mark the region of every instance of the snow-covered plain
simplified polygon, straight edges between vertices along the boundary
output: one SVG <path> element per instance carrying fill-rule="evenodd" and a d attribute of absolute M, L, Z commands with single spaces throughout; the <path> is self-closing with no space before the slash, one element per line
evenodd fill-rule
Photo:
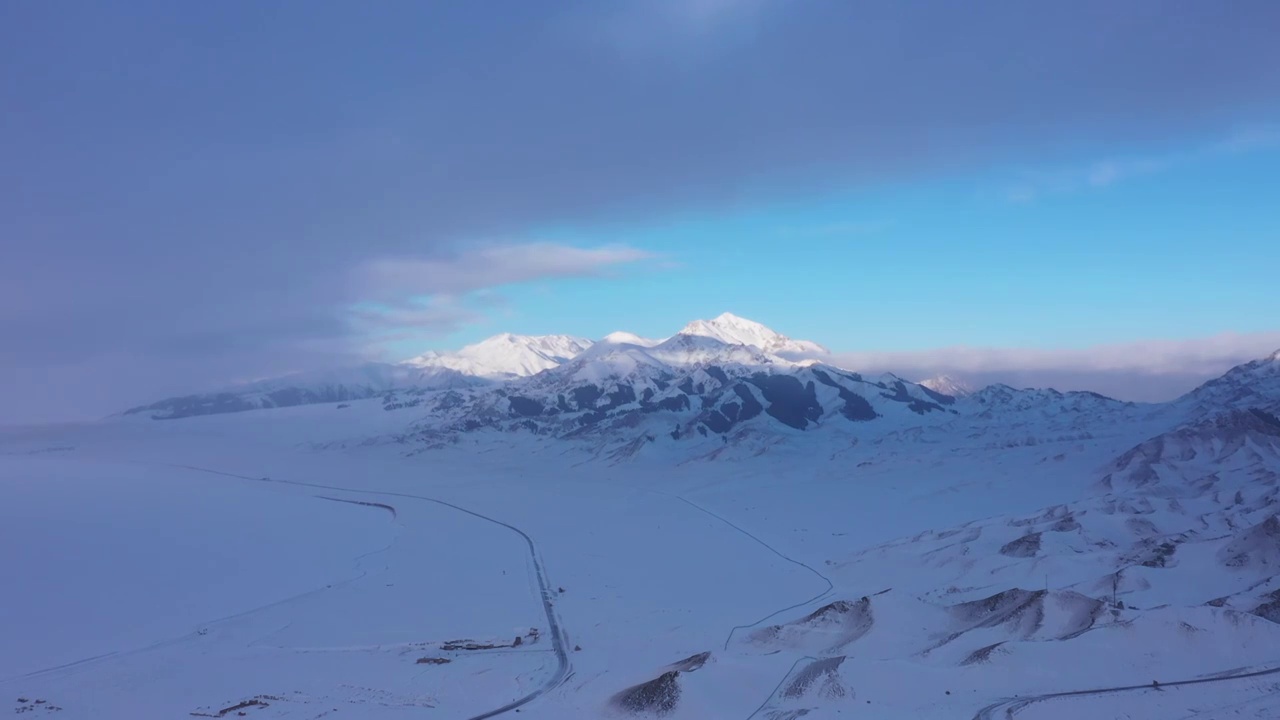
<path fill-rule="evenodd" d="M 479 718 L 515 714 L 535 718 L 1088 718 L 1274 717 L 1280 710 L 1280 545 L 1280 427 L 1274 357 L 1232 372 L 1174 404 L 1128 405 L 1089 395 L 988 388 L 956 401 L 953 412 L 908 412 L 879 397 L 874 423 L 824 416 L 807 430 L 765 424 L 764 414 L 732 436 L 646 442 L 643 452 L 601 454 L 598 441 L 488 428 L 427 445 L 404 428 L 422 409 L 392 409 L 380 398 L 157 421 L 135 416 L 78 426 L 14 429 L 0 434 L 0 523 L 8 588 L 0 611 L 0 686 L 23 717 Z M 917 391 L 889 377 L 876 386 L 905 397 Z"/>

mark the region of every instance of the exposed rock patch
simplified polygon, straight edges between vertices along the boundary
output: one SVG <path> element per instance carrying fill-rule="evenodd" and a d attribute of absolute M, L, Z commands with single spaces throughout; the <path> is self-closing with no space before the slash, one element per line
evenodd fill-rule
<path fill-rule="evenodd" d="M 854 693 L 843 683 L 838 670 L 845 660 L 845 656 L 815 659 L 797 672 L 781 692 L 781 697 L 789 699 L 800 698 L 811 694 L 822 699 L 836 699 L 850 697 Z"/>
<path fill-rule="evenodd" d="M 804 617 L 790 623 L 769 626 L 753 632 L 748 638 L 751 642 L 772 647 L 785 647 L 813 652 L 830 652 L 843 647 L 863 637 L 872 627 L 874 623 L 870 599 L 865 597 L 857 601 L 839 600 L 824 606 Z"/>
<path fill-rule="evenodd" d="M 1219 551 L 1219 558 L 1226 566 L 1235 568 L 1266 569 L 1274 570 L 1280 568 L 1280 517 L 1273 514 L 1260 523 L 1241 533 Z"/>
<path fill-rule="evenodd" d="M 1008 543 L 1001 547 L 999 552 L 1005 556 L 1024 558 L 1034 557 L 1039 553 L 1041 546 L 1041 533 L 1031 533 Z"/>
<path fill-rule="evenodd" d="M 673 670 L 664 673 L 655 679 L 633 686 L 615 695 L 612 701 L 617 707 L 627 712 L 638 714 L 651 713 L 662 717 L 674 711 L 680 699 L 681 689 L 678 680 L 680 672 Z"/>

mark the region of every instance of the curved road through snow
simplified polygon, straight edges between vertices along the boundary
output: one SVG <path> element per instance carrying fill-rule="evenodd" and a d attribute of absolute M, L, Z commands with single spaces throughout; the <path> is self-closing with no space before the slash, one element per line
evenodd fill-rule
<path fill-rule="evenodd" d="M 1034 703 L 1060 698 L 1091 696 L 1130 691 L 1156 689 L 1222 682 L 1276 674 L 1280 674 L 1280 666 L 1267 669 L 1227 674 L 1212 677 L 1161 683 L 1157 686 L 1146 684 L 1054 693 L 1018 698 L 1008 698 L 984 707 L 975 714 L 972 720 L 993 720 L 1013 718 L 1017 712 Z"/>
<path fill-rule="evenodd" d="M 267 477 L 251 477 L 205 468 L 183 465 L 173 465 L 184 469 L 253 481 L 270 482 L 375 496 L 407 498 L 441 505 L 507 529 L 519 535 L 525 542 L 535 569 L 543 606 L 549 628 L 549 633 L 558 665 L 556 672 L 541 686 L 530 693 L 498 708 L 470 717 L 465 720 L 485 720 L 518 709 L 564 683 L 571 674 L 571 665 L 567 649 L 567 639 L 554 607 L 554 596 L 547 578 L 543 562 L 531 537 L 518 527 L 449 502 L 435 498 L 407 493 L 352 488 L 300 481 L 274 479 Z"/>
<path fill-rule="evenodd" d="M 750 624 L 733 626 L 728 633 L 723 648 L 727 650 L 736 632 L 760 625 L 770 619 L 786 612 L 804 607 L 819 601 L 834 590 L 834 584 L 825 574 L 804 562 L 788 556 L 756 535 L 744 529 L 721 515 L 710 510 L 681 496 L 654 491 L 659 494 L 676 499 L 713 518 L 752 540 L 783 560 L 808 571 L 825 583 L 825 589 L 815 596 L 776 611 Z M 746 720 L 752 720 L 766 707 L 786 681 L 799 663 L 804 660 L 816 660 L 811 656 L 804 656 L 796 660 L 771 693 Z"/>
<path fill-rule="evenodd" d="M 734 626 L 730 631 L 724 643 L 724 649 L 728 649 L 734 635 L 738 631 L 757 626 L 766 621 L 783 613 L 813 604 L 832 592 L 834 585 L 828 577 L 813 567 L 802 561 L 793 558 L 783 553 L 757 536 L 716 513 L 681 496 L 652 491 L 659 494 L 676 499 L 717 520 L 750 539 L 783 560 L 806 570 L 825 583 L 826 588 L 817 595 L 776 611 L 750 624 Z"/>

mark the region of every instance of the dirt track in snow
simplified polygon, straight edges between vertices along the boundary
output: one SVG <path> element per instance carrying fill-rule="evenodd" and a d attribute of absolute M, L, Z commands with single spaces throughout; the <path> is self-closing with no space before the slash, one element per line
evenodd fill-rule
<path fill-rule="evenodd" d="M 984 707 L 975 714 L 972 720 L 994 720 L 1014 718 L 1019 711 L 1035 703 L 1064 698 L 1091 696 L 1142 690 L 1155 690 L 1166 688 L 1215 683 L 1271 675 L 1280 673 L 1280 666 L 1262 670 L 1243 672 L 1238 672 L 1206 678 L 1166 682 L 1161 683 L 1157 686 L 1151 684 L 1122 686 L 1045 694 L 1020 698 L 1008 698 Z"/>

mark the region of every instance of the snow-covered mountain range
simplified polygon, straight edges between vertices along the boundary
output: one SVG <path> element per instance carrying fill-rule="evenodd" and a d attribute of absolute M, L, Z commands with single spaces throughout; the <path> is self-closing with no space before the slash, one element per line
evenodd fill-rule
<path fill-rule="evenodd" d="M 625 348 L 649 348 L 666 363 L 685 365 L 703 361 L 755 361 L 796 360 L 827 355 L 826 349 L 816 343 L 793 340 L 757 323 L 726 313 L 714 319 L 694 321 L 671 338 L 654 340 L 616 331 L 597 342 L 568 335 L 527 336 L 503 333 L 451 352 L 430 351 L 398 363 L 370 363 L 327 371 L 300 373 L 236 386 L 214 392 L 172 398 L 130 409 L 125 414 L 143 414 L 160 420 L 277 407 L 350 401 L 380 396 L 392 390 L 428 391 L 497 385 L 551 370 L 581 358 L 596 345 L 596 358 L 606 361 L 618 351 L 625 355 Z"/>
<path fill-rule="evenodd" d="M 824 439 L 837 447 L 906 433 L 923 439 L 961 435 L 982 436 L 989 445 L 1014 446 L 1074 438 L 1082 440 L 1116 432 L 1117 427 L 1149 426 L 1162 432 L 1227 411 L 1255 409 L 1273 414 L 1280 409 L 1280 353 L 1239 366 L 1170 403 L 1134 405 L 1093 393 L 990 386 L 977 390 L 946 376 L 914 382 L 886 373 L 871 378 L 833 363 L 827 350 L 814 342 L 791 339 L 760 324 L 727 313 L 710 320 L 695 320 L 666 339 L 648 339 L 618 331 L 595 342 L 566 335 L 528 336 L 502 334 L 452 352 L 429 352 L 397 364 L 375 363 L 328 372 L 286 376 L 217 393 L 174 398 L 130 410 L 125 414 L 165 419 L 306 404 L 372 402 L 403 419 L 396 441 L 431 447 L 520 435 L 568 440 L 598 456 L 617 459 L 671 449 L 682 458 L 750 454 L 778 444 L 794 444 L 799 433 Z"/>

